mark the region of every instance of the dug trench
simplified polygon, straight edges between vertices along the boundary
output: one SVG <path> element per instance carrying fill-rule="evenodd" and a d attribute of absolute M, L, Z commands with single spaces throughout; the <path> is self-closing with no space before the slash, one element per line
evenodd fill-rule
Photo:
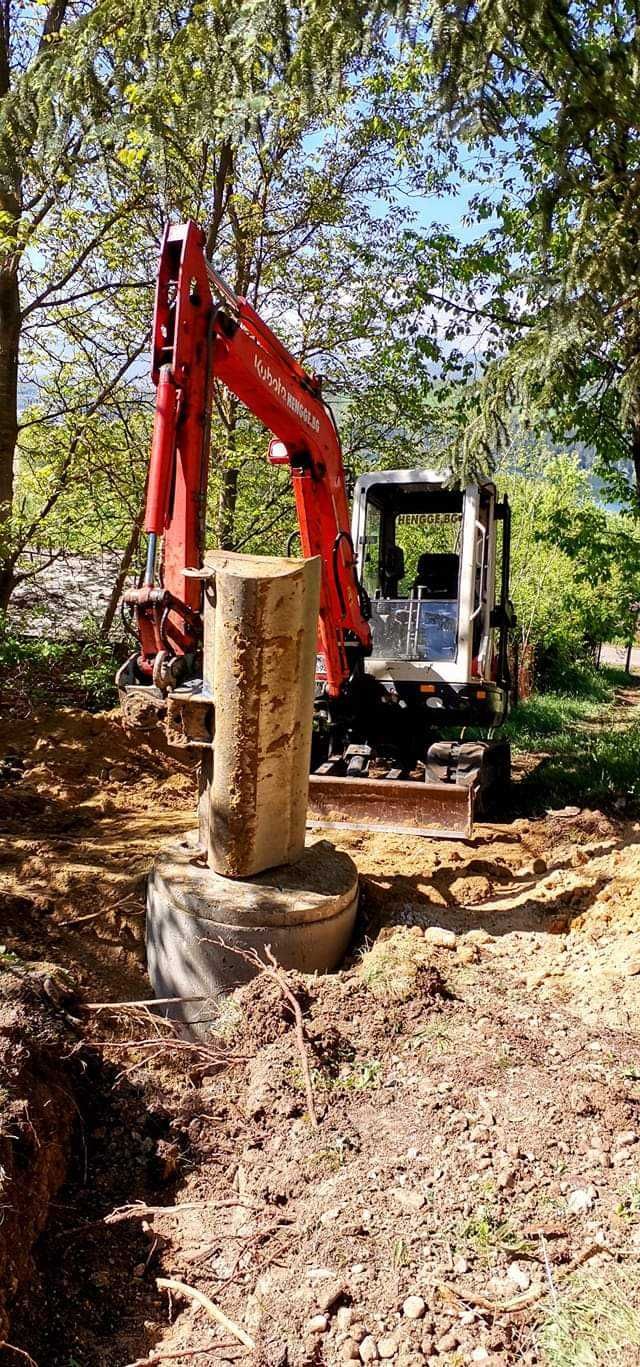
<path fill-rule="evenodd" d="M 575 1290 L 619 1310 L 619 1355 L 583 1360 L 632 1363 L 639 1353 L 640 1157 L 640 960 L 639 825 L 614 814 L 584 809 L 516 816 L 481 828 L 472 842 L 417 841 L 371 833 L 330 834 L 359 865 L 363 895 L 357 941 L 341 971 L 323 978 L 286 980 L 303 1014 L 302 1040 L 281 982 L 266 972 L 227 1001 L 207 1046 L 176 1041 L 141 1003 L 149 996 L 143 949 L 144 879 L 159 842 L 192 824 L 195 781 L 191 766 L 150 738 L 134 749 L 115 716 L 57 709 L 26 718 L 7 705 L 0 723 L 2 849 L 0 871 L 0 1330 L 2 1362 L 35 1361 L 39 1367 L 120 1367 L 132 1363 L 246 1363 L 277 1367 L 388 1360 L 402 1367 L 562 1363 L 556 1346 L 576 1333 Z M 204 1294 L 231 1322 L 219 1324 L 192 1292 Z M 158 1278 L 187 1285 L 184 1293 L 158 1285 Z"/>

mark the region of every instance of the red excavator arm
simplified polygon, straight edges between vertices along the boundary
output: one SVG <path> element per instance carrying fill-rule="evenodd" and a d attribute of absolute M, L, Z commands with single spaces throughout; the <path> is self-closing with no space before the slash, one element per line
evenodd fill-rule
<path fill-rule="evenodd" d="M 273 434 L 268 459 L 290 467 L 303 555 L 322 557 L 318 651 L 324 659 L 319 669 L 330 696 L 337 697 L 352 672 L 345 644 L 351 639 L 361 655 L 370 653 L 371 637 L 355 568 L 341 448 L 333 417 L 321 398 L 320 381 L 300 366 L 246 300 L 234 294 L 206 260 L 204 232 L 192 222 L 166 229 L 161 251 L 155 302 L 152 375 L 157 391 L 145 520 L 149 541 L 144 585 L 125 596 L 136 612 L 140 652 L 135 662 L 138 681 L 166 685 L 177 681 L 187 661 L 196 654 L 201 633 L 202 584 L 196 573 L 202 566 L 213 382 L 219 379 Z M 161 538 L 160 586 L 156 582 L 156 565 Z"/>

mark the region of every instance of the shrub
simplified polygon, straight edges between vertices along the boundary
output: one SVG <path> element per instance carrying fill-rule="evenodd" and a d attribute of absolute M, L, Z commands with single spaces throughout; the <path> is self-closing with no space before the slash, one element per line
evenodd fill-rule
<path fill-rule="evenodd" d="M 94 711 L 115 706 L 117 702 L 115 679 L 120 649 L 95 638 L 76 642 L 53 642 L 46 639 L 19 635 L 4 626 L 0 631 L 0 670 L 3 680 L 3 693 L 9 692 L 12 702 L 27 705 L 32 702 L 60 706 L 78 706 Z"/>

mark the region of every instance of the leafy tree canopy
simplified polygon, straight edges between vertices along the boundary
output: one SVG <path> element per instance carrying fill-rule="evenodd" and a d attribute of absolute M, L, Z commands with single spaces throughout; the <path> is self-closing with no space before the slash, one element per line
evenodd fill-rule
<path fill-rule="evenodd" d="M 445 311 L 450 340 L 463 337 L 472 325 L 480 331 L 480 362 L 475 368 L 476 384 L 463 369 L 457 394 L 447 396 L 458 462 L 463 471 L 491 460 L 513 426 L 532 426 L 561 442 L 572 438 L 595 449 L 597 468 L 613 497 L 638 502 L 640 485 L 640 323 L 638 229 L 640 185 L 640 16 L 634 0 L 475 0 L 462 7 L 453 0 L 428 0 L 416 49 L 392 74 L 388 108 L 403 84 L 423 93 L 422 133 L 442 148 L 449 142 L 456 165 L 458 190 L 468 188 L 467 240 L 451 232 L 447 266 L 437 293 L 427 280 L 423 293 Z"/>
<path fill-rule="evenodd" d="M 570 670 L 573 661 L 588 658 L 599 642 L 634 639 L 640 590 L 640 526 L 635 515 L 610 512 L 597 503 L 588 475 L 574 456 L 551 452 L 542 444 L 526 442 L 499 464 L 495 477 L 512 502 L 513 524 L 511 589 L 518 619 L 517 632 L 522 647 L 534 647 L 540 672 Z"/>

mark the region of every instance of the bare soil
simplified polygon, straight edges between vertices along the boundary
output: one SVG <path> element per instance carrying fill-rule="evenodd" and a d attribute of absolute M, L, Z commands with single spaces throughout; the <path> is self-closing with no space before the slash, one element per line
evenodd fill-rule
<path fill-rule="evenodd" d="M 238 991 L 224 1009 L 216 1044 L 208 1050 L 179 1046 L 147 1012 L 94 1007 L 148 998 L 143 941 L 144 877 L 158 842 L 194 823 L 195 776 L 189 763 L 148 736 L 137 745 L 123 733 L 117 715 L 54 710 L 25 718 L 6 708 L 0 722 L 0 1016 L 6 1031 L 0 1037 L 0 1204 L 11 1213 L 0 1226 L 0 1334 L 15 1347 L 0 1349 L 0 1361 L 16 1364 L 20 1348 L 41 1367 L 118 1367 L 142 1361 L 296 1367 L 384 1359 L 406 1367 L 430 1363 L 544 1364 L 539 1325 L 577 1266 L 636 1274 L 640 1247 L 640 912 L 638 823 L 589 810 L 483 825 L 472 842 L 411 840 L 372 833 L 330 835 L 359 865 L 362 892 L 357 944 L 342 971 L 321 979 L 289 979 L 302 1009 L 318 1126 L 307 1115 L 301 1057 L 292 1012 L 275 980 L 265 975 Z M 188 1298 L 156 1287 L 156 1277 L 176 1278 L 209 1296 L 256 1344 L 250 1350 Z M 417 1319 L 402 1311 L 408 1297 L 419 1297 Z"/>
<path fill-rule="evenodd" d="M 49 1203 L 66 1176 L 69 1149 L 75 1122 L 75 1106 L 70 1069 L 60 1061 L 66 1055 L 69 1036 L 47 993 L 55 990 L 46 965 L 23 970 L 5 950 L 0 975 L 0 1207 L 0 1339 L 7 1338 L 9 1326 L 8 1307 L 19 1289 L 34 1273 L 32 1250 L 47 1220 Z"/>

